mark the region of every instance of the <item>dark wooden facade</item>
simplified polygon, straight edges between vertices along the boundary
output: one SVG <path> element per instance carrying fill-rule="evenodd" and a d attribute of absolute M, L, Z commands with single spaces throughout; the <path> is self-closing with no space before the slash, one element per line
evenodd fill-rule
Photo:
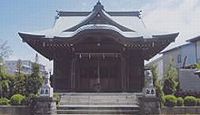
<path fill-rule="evenodd" d="M 120 91 L 129 92 L 140 92 L 143 86 L 144 76 L 143 71 L 144 67 L 144 63 L 143 54 L 141 49 L 128 49 L 111 38 L 102 37 L 99 35 L 97 40 L 97 36 L 89 37 L 80 41 L 76 44 L 73 44 L 71 52 L 64 56 L 62 53 L 64 51 L 60 51 L 60 55 L 54 60 L 54 68 L 55 68 L 54 72 L 55 78 L 54 85 L 57 91 L 61 89 L 61 91 L 94 92 L 122 92 Z"/>
<path fill-rule="evenodd" d="M 56 35 L 50 38 L 44 34 L 34 35 L 36 34 L 19 33 L 20 37 L 33 48 L 38 52 L 50 60 L 53 60 L 54 62 L 53 87 L 55 91 L 60 92 L 141 92 L 144 85 L 144 61 L 149 59 L 158 53 L 162 50 L 173 41 L 174 41 L 178 34 L 178 33 L 163 35 L 153 35 L 149 38 L 145 38 L 142 36 L 136 36 L 126 37 L 124 34 L 128 32 L 133 34 L 135 31 L 121 25 L 111 19 L 108 15 L 121 16 L 135 16 L 140 20 L 140 12 L 106 12 L 99 1 L 94 8 L 92 12 L 58 12 L 58 16 L 62 17 L 64 16 L 89 15 L 85 20 L 74 26 L 67 29 L 64 28 L 60 33 L 62 34 L 71 33 L 74 35 L 70 36 Z"/>

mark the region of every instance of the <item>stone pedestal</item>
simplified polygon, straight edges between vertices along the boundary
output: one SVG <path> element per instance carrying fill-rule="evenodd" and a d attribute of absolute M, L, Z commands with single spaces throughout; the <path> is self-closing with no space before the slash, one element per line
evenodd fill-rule
<path fill-rule="evenodd" d="M 160 114 L 160 106 L 159 99 L 156 97 L 148 97 L 142 96 L 144 97 L 140 97 L 140 101 L 141 113 L 143 115 L 151 115 Z"/>
<path fill-rule="evenodd" d="M 39 97 L 34 101 L 36 101 L 34 107 L 34 115 L 57 115 L 56 110 L 56 101 L 52 99 L 54 98 L 48 97 Z"/>
<path fill-rule="evenodd" d="M 53 99 L 53 89 L 50 84 L 50 73 L 49 75 L 47 74 L 44 79 L 45 81 L 41 88 L 40 87 L 39 95 L 40 93 L 40 97 L 36 98 L 36 99 L 32 106 L 33 115 L 57 115 L 56 106 L 56 100 Z"/>

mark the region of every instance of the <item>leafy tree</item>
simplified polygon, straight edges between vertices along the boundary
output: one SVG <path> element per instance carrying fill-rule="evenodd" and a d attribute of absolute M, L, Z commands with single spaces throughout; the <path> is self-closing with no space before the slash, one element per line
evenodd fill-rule
<path fill-rule="evenodd" d="M 150 67 L 152 72 L 153 78 L 153 82 L 156 89 L 156 95 L 160 100 L 161 104 L 164 103 L 164 99 L 163 98 L 164 94 L 162 90 L 162 85 L 160 80 L 158 80 L 158 75 L 156 69 L 157 71 L 157 67 L 158 66 L 154 65 Z"/>
<path fill-rule="evenodd" d="M 11 56 L 12 50 L 9 49 L 11 48 L 7 45 L 7 41 L 0 43 L 0 58 L 2 58 L 2 59 L 9 56 L 10 54 Z"/>
<path fill-rule="evenodd" d="M 149 68 L 151 68 L 152 76 L 153 74 L 153 82 L 155 86 L 156 83 L 158 78 L 157 67 L 156 65 L 153 65 Z"/>
<path fill-rule="evenodd" d="M 158 80 L 158 82 L 157 80 L 155 84 L 156 92 L 156 96 L 160 99 L 161 105 L 164 103 L 164 94 L 162 89 L 162 85 L 160 80 Z"/>
<path fill-rule="evenodd" d="M 16 78 L 15 76 L 14 86 L 13 84 L 14 89 L 13 93 L 16 94 L 20 94 L 24 95 L 26 92 L 26 86 L 25 88 L 26 80 L 27 76 L 23 74 L 17 74 Z"/>
<path fill-rule="evenodd" d="M 178 74 L 177 70 L 173 65 L 171 62 L 168 67 L 167 71 L 164 77 L 163 91 L 165 95 L 175 94 L 174 93 L 176 92 L 176 88 L 178 88 Z"/>
<path fill-rule="evenodd" d="M 20 75 L 21 74 L 22 66 L 22 61 L 19 59 L 17 62 L 16 68 L 17 70 L 17 74 Z"/>
<path fill-rule="evenodd" d="M 39 69 L 39 65 L 36 63 L 34 63 L 32 67 L 32 74 L 31 75 L 27 77 L 26 82 L 26 86 L 25 84 L 26 90 L 26 95 L 33 94 L 37 94 L 39 89 L 42 85 L 42 77 L 40 75 Z"/>
<path fill-rule="evenodd" d="M 3 80 L 0 82 L 2 93 L 2 97 L 7 97 L 9 93 L 10 81 L 8 80 Z"/>
<path fill-rule="evenodd" d="M 11 89 L 12 81 L 13 80 L 12 76 L 7 74 L 7 73 L 4 72 L 6 71 L 0 71 L 0 96 L 3 97 L 9 97 L 11 93 Z M 2 69 L 5 67 L 0 68 Z"/>
<path fill-rule="evenodd" d="M 169 65 L 168 66 L 166 74 L 165 72 L 164 78 L 171 78 L 175 81 L 178 82 L 178 72 L 176 68 L 177 67 L 174 67 L 171 61 Z"/>
<path fill-rule="evenodd" d="M 175 81 L 171 78 L 168 78 L 164 80 L 163 91 L 165 95 L 171 95 L 175 93 L 176 89 L 176 85 Z"/>

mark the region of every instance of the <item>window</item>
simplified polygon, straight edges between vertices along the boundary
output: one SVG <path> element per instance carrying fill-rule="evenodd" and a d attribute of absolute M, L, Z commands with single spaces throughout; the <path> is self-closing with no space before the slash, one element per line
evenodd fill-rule
<path fill-rule="evenodd" d="M 181 63 L 181 55 L 179 54 L 177 58 L 177 62 L 180 63 Z"/>

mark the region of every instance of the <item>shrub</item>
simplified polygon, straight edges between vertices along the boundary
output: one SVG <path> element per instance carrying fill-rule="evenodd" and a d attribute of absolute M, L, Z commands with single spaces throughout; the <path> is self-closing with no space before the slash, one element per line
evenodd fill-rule
<path fill-rule="evenodd" d="M 9 104 L 9 100 L 6 98 L 0 98 L 0 105 L 8 105 Z"/>
<path fill-rule="evenodd" d="M 165 103 L 164 104 L 164 105 L 170 107 L 174 107 L 176 105 L 177 101 L 176 97 L 172 95 L 168 95 L 164 96 Z"/>
<path fill-rule="evenodd" d="M 200 106 L 200 98 L 198 98 L 197 101 L 197 106 Z"/>
<path fill-rule="evenodd" d="M 184 105 L 187 106 L 196 106 L 197 102 L 197 99 L 195 97 L 191 96 L 186 96 L 184 99 Z"/>
<path fill-rule="evenodd" d="M 25 96 L 24 96 L 20 94 L 16 94 L 12 96 L 10 100 L 10 104 L 13 105 L 22 105 L 25 100 Z"/>
<path fill-rule="evenodd" d="M 33 94 L 29 94 L 28 97 L 26 97 L 22 103 L 22 104 L 27 105 L 31 105 L 33 102 L 33 100 L 34 102 L 37 97 L 37 95 Z"/>
<path fill-rule="evenodd" d="M 57 93 L 54 93 L 53 97 L 56 101 L 57 106 L 58 105 L 60 101 L 61 97 L 61 95 Z"/>
<path fill-rule="evenodd" d="M 184 105 L 184 101 L 182 97 L 178 97 L 177 100 L 177 106 L 183 106 Z"/>

